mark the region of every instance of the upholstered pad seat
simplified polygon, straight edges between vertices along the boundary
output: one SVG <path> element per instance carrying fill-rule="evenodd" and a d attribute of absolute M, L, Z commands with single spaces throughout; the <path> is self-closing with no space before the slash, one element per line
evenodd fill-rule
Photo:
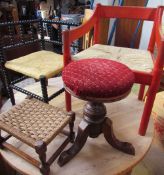
<path fill-rule="evenodd" d="M 86 59 L 72 62 L 65 67 L 63 71 L 62 76 L 66 89 L 72 91 L 74 95 L 80 97 L 85 100 L 93 99 L 97 101 L 99 99 L 103 99 L 105 98 L 110 100 L 110 99 L 114 98 L 118 99 L 119 97 L 124 96 L 129 93 L 134 82 L 134 75 L 132 71 L 126 66 L 118 62 L 112 60 L 104 59 L 92 58 L 94 59 Z"/>
<path fill-rule="evenodd" d="M 73 56 L 73 59 L 77 60 L 81 59 L 92 58 L 100 58 L 111 59 L 122 63 L 128 66 L 130 69 L 140 71 L 151 72 L 153 68 L 153 64 L 152 57 L 150 52 L 146 50 L 133 49 L 129 48 L 118 47 L 105 45 L 100 44 L 96 44 L 91 47 Z"/>
<path fill-rule="evenodd" d="M 0 128 L 13 136 L 29 145 L 30 146 L 34 148 L 37 141 L 42 141 L 47 144 L 51 142 L 62 130 L 69 122 L 70 120 L 70 116 L 69 116 L 62 110 L 53 106 L 47 104 L 35 99 L 27 99 L 20 104 L 15 106 L 10 110 L 1 114 L 0 115 Z"/>
<path fill-rule="evenodd" d="M 23 74 L 36 79 L 39 79 L 41 75 L 45 76 L 46 78 L 50 78 L 55 75 L 59 73 L 62 70 L 63 66 L 63 55 L 57 54 L 53 52 L 44 50 L 42 51 L 35 52 L 19 58 L 9 61 L 6 62 L 5 67 L 7 68 Z"/>

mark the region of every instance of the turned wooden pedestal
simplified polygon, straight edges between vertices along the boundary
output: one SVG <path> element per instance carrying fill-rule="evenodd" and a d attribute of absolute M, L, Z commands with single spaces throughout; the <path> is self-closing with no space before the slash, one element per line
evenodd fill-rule
<path fill-rule="evenodd" d="M 78 132 L 74 143 L 68 150 L 63 152 L 60 156 L 58 160 L 58 165 L 62 166 L 74 157 L 83 147 L 88 137 L 94 138 L 98 137 L 101 133 L 103 133 L 106 140 L 111 146 L 119 150 L 128 154 L 135 155 L 135 150 L 131 143 L 121 141 L 116 138 L 113 131 L 112 122 L 109 118 L 105 117 L 106 113 L 106 108 L 104 104 L 99 102 L 89 102 L 84 106 L 83 117 L 84 117 L 78 127 Z"/>

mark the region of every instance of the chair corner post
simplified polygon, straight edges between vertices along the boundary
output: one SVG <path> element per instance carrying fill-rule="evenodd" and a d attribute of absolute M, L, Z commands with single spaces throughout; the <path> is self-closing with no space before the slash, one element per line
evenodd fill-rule
<path fill-rule="evenodd" d="M 39 29 L 41 37 L 40 36 L 41 47 L 44 51 L 45 50 L 45 46 L 44 35 L 43 25 L 43 21 L 44 20 L 40 19 Z"/>
<path fill-rule="evenodd" d="M 46 103 L 48 103 L 48 98 L 47 85 L 47 81 L 48 81 L 44 75 L 41 75 L 39 79 L 40 79 L 41 87 L 43 97 L 43 101 Z"/>

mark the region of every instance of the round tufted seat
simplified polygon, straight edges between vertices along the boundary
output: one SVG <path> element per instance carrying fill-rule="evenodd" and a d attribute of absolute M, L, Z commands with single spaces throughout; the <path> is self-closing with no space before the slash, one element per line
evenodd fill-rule
<path fill-rule="evenodd" d="M 80 97 L 80 98 L 85 100 L 96 99 L 94 100 L 103 99 L 108 99 L 108 101 L 121 99 L 127 95 L 129 93 L 134 82 L 134 75 L 132 71 L 126 66 L 125 65 L 115 61 L 104 59 L 95 58 L 91 59 L 86 59 L 72 62 L 64 68 L 62 75 L 63 80 L 66 88 L 72 95 Z"/>

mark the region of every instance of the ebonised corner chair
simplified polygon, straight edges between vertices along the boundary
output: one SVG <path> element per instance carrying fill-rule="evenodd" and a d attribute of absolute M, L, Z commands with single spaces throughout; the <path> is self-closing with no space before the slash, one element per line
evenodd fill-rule
<path fill-rule="evenodd" d="M 63 66 L 57 67 L 58 70 L 51 71 L 51 76 L 49 75 L 40 74 L 40 76 L 36 78 L 36 76 L 31 75 L 21 70 L 17 70 L 22 67 L 21 62 L 16 62 L 17 66 L 21 66 L 17 69 L 18 68 L 13 69 L 13 65 L 11 66 L 4 66 L 9 62 L 10 64 L 17 59 L 14 59 L 8 62 L 7 58 L 7 51 L 15 49 L 20 49 L 14 52 L 17 56 L 16 58 L 21 59 L 17 58 L 23 55 L 22 59 L 26 58 L 26 62 L 28 60 L 27 56 L 29 56 L 29 47 L 31 50 L 32 54 L 39 53 L 38 50 L 47 50 L 47 45 L 56 48 L 55 46 L 62 46 L 61 31 L 61 26 L 66 25 L 68 30 L 73 26 L 79 26 L 81 23 L 73 23 L 68 21 L 56 20 L 52 20 L 34 19 L 36 20 L 31 20 L 17 21 L 0 23 L 0 28 L 5 27 L 8 32 L 7 39 L 2 39 L 5 37 L 1 37 L 0 42 L 0 70 L 4 84 L 6 88 L 9 97 L 11 101 L 12 105 L 15 105 L 15 100 L 13 90 L 14 89 L 23 93 L 30 96 L 47 103 L 54 98 L 63 92 L 64 92 L 64 88 L 62 88 L 50 96 L 48 96 L 47 87 L 48 78 L 60 75 L 62 70 Z M 36 80 L 40 81 L 42 96 L 37 95 L 18 86 L 15 84 L 29 77 L 33 78 Z M 54 53 L 53 58 L 59 57 L 57 60 L 63 63 L 63 56 L 58 53 L 51 52 L 51 56 L 52 58 L 52 53 Z M 58 36 L 54 38 L 53 33 L 53 24 L 58 25 Z M 19 78 L 14 79 L 14 81 L 11 80 L 11 70 L 15 72 L 19 73 Z M 78 43 L 72 45 L 73 48 L 80 49 L 80 42 L 76 42 Z M 45 37 L 45 31 L 49 37 Z M 47 59 L 48 62 L 51 58 L 48 58 Z M 47 52 L 44 52 L 46 56 Z M 35 66 L 34 64 L 30 66 Z M 42 66 L 44 66 L 44 62 Z M 28 27 L 28 32 L 27 30 Z"/>

